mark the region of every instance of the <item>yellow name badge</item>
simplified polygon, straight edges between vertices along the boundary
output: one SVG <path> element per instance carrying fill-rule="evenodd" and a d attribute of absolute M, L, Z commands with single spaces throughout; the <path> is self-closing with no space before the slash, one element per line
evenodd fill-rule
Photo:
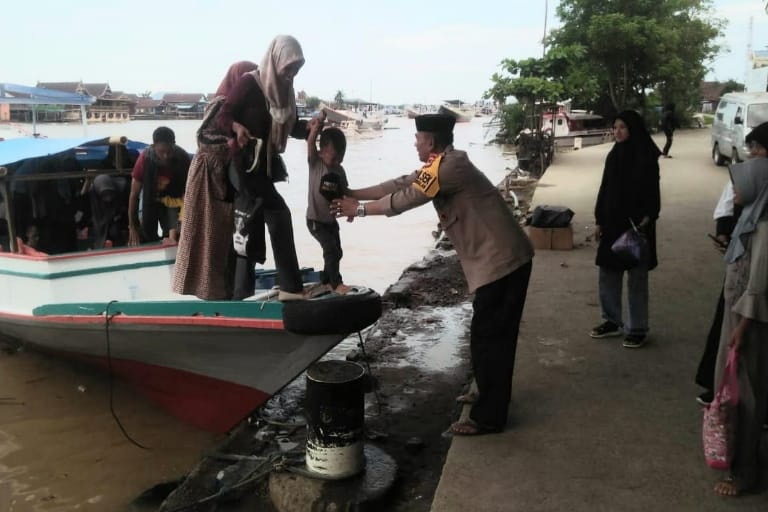
<path fill-rule="evenodd" d="M 437 155 L 432 155 L 420 170 L 418 175 L 412 186 L 416 187 L 420 191 L 427 196 L 431 198 L 435 197 L 439 191 L 439 186 L 438 171 L 440 162 L 442 158 L 442 154 Z"/>

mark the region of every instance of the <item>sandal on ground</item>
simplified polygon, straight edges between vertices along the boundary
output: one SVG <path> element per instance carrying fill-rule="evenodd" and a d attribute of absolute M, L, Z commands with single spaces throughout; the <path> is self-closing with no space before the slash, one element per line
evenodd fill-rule
<path fill-rule="evenodd" d="M 462 404 L 472 404 L 476 402 L 478 398 L 477 393 L 473 392 L 467 392 L 467 393 L 460 395 L 456 397 L 456 402 Z"/>
<path fill-rule="evenodd" d="M 728 477 L 716 483 L 714 489 L 715 493 L 721 496 L 728 497 L 736 497 L 740 495 L 743 491 L 738 484 L 735 478 L 731 477 Z"/>
<path fill-rule="evenodd" d="M 467 420 L 454 422 L 449 429 L 449 432 L 454 435 L 465 436 L 483 435 L 484 434 L 498 433 L 502 431 L 502 429 L 483 426 L 470 419 L 465 419 Z"/>

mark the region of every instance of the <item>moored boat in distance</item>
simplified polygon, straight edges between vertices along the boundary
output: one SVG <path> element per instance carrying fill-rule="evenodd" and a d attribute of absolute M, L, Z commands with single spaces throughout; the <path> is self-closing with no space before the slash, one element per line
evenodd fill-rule
<path fill-rule="evenodd" d="M 56 194 L 80 189 L 82 179 L 103 174 L 130 176 L 130 168 L 122 168 L 104 155 L 136 156 L 143 144 L 132 145 L 123 138 L 111 145 L 109 139 L 59 139 L 17 138 L 0 143 L 0 196 L 5 220 L 0 235 L 0 335 L 18 340 L 33 348 L 100 366 L 129 382 L 177 416 L 201 428 L 217 432 L 227 432 L 347 336 L 362 326 L 344 323 L 343 314 L 334 326 L 313 332 L 311 324 L 288 331 L 283 303 L 275 300 L 274 273 L 264 269 L 257 273 L 257 293 L 243 301 L 206 301 L 173 293 L 170 288 L 177 246 L 169 242 L 146 244 L 136 247 L 117 247 L 46 254 L 28 246 L 16 233 L 27 213 L 29 184 L 56 184 L 49 188 Z M 347 300 L 329 293 L 327 302 L 344 311 L 342 300 L 355 301 L 355 296 L 376 293 L 360 287 Z M 317 281 L 317 272 L 304 269 L 305 282 Z M 365 322 L 372 323 L 374 313 L 369 306 Z M 304 309 L 314 307 L 309 301 L 299 301 Z M 323 308 L 324 295 L 314 299 Z"/>
<path fill-rule="evenodd" d="M 541 131 L 551 133 L 554 138 L 555 147 L 579 147 L 600 144 L 612 140 L 612 132 L 606 119 L 599 115 L 582 110 L 572 110 L 563 105 L 558 105 L 556 110 L 545 111 L 542 115 Z"/>
<path fill-rule="evenodd" d="M 460 100 L 448 100 L 438 108 L 438 113 L 451 116 L 455 118 L 457 123 L 470 122 L 475 114 L 474 110 L 466 107 L 464 105 Z"/>
<path fill-rule="evenodd" d="M 387 122 L 386 117 L 376 112 L 370 111 L 357 112 L 341 109 L 334 109 L 324 105 L 321 110 L 325 113 L 327 125 L 340 128 L 348 138 L 367 137 L 382 135 L 384 127 Z"/>

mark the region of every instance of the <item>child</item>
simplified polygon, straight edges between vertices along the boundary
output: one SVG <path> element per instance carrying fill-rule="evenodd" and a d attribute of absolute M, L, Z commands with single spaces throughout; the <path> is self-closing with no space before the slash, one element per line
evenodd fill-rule
<path fill-rule="evenodd" d="M 310 232 L 323 248 L 324 268 L 320 279 L 325 288 L 345 295 L 351 288 L 343 284 L 339 268 L 340 261 L 343 255 L 340 239 L 338 222 L 330 210 L 330 202 L 348 193 L 348 184 L 344 168 L 341 166 L 346 148 L 346 140 L 342 131 L 337 128 L 329 128 L 322 130 L 324 115 L 311 120 L 309 124 L 310 130 L 307 140 L 308 146 L 309 182 L 308 195 L 307 224 Z M 319 134 L 319 151 L 316 143 Z"/>

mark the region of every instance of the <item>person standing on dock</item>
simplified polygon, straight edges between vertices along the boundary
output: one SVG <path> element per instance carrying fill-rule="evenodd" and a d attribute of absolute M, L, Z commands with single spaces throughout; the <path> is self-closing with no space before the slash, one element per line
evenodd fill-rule
<path fill-rule="evenodd" d="M 397 180 L 378 185 L 389 193 L 376 200 L 363 203 L 352 197 L 346 197 L 332 202 L 332 211 L 336 216 L 359 217 L 370 215 L 394 216 L 431 201 L 438 214 L 441 226 L 455 247 L 471 292 L 475 292 L 470 342 L 472 366 L 479 393 L 460 397 L 473 403 L 468 419 L 451 424 L 450 432 L 456 435 L 474 435 L 500 432 L 506 427 L 518 334 L 530 276 L 534 251 L 530 241 L 495 187 L 482 172 L 473 165 L 466 153 L 453 148 L 453 128 L 456 118 L 439 114 L 428 114 L 415 117 L 417 132 L 415 146 L 423 167 L 410 176 L 410 186 L 401 187 Z"/>
<path fill-rule="evenodd" d="M 673 141 L 673 136 L 674 132 L 679 126 L 679 122 L 675 114 L 675 103 L 669 103 L 664 108 L 661 120 L 661 126 L 666 138 L 666 141 L 661 154 L 666 158 L 672 158 L 669 154 Z"/>

